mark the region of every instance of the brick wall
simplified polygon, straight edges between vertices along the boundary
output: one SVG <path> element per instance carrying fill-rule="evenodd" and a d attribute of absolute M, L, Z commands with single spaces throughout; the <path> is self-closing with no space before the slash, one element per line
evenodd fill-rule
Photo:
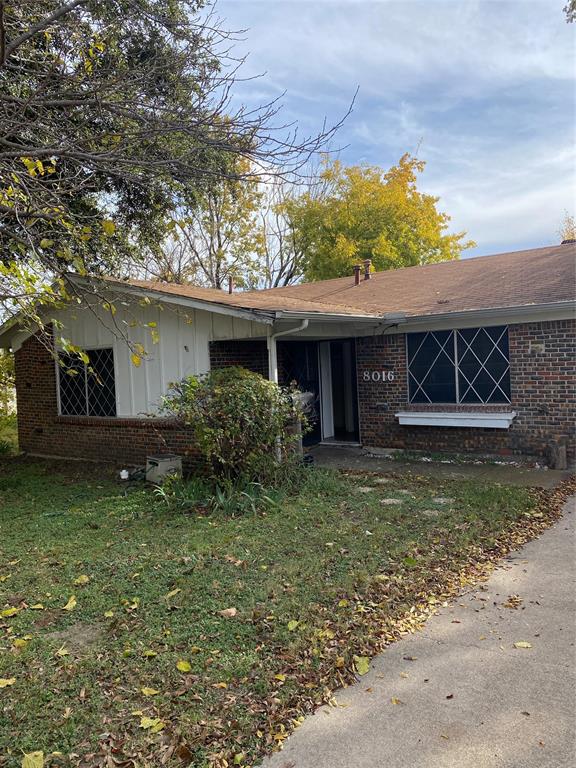
<path fill-rule="evenodd" d="M 511 393 L 511 405 L 469 406 L 408 405 L 405 334 L 357 338 L 357 365 L 361 442 L 368 446 L 460 452 L 520 453 L 546 456 L 548 447 L 554 439 L 567 440 L 570 460 L 575 462 L 576 406 L 576 321 L 562 320 L 509 326 Z M 513 410 L 518 414 L 508 430 L 469 428 L 400 426 L 394 414 L 401 410 L 444 411 L 479 411 L 483 412 Z M 393 370 L 394 382 L 365 381 L 364 371 Z"/>
<path fill-rule="evenodd" d="M 146 456 L 158 453 L 174 452 L 183 456 L 185 466 L 189 467 L 198 463 L 189 432 L 175 421 L 163 419 L 105 418 L 58 416 L 55 361 L 49 350 L 35 337 L 30 337 L 15 355 L 17 390 L 17 407 L 20 449 L 29 453 L 111 461 L 122 464 L 145 464 Z"/>
<path fill-rule="evenodd" d="M 217 341 L 210 342 L 210 368 L 219 368 L 229 366 L 239 366 L 268 377 L 268 353 L 266 341 L 260 339 Z"/>

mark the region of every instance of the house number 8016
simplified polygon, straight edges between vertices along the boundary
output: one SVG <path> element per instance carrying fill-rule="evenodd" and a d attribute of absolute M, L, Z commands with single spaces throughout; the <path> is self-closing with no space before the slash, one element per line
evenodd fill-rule
<path fill-rule="evenodd" d="M 380 381 L 384 382 L 388 381 L 389 382 L 394 381 L 395 377 L 394 371 L 391 370 L 387 371 L 384 370 L 380 371 L 377 370 L 373 371 L 363 371 L 363 380 L 366 381 L 380 382 Z"/>

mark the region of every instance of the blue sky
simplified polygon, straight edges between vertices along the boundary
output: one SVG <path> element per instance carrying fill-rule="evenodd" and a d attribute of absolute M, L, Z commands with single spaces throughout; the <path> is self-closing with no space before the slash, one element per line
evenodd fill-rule
<path fill-rule="evenodd" d="M 575 159 L 575 25 L 566 24 L 562 10 L 566 0 L 379 0 L 219 0 L 216 8 L 230 30 L 246 30 L 235 52 L 250 54 L 242 72 L 247 77 L 262 73 L 262 78 L 239 85 L 235 97 L 251 107 L 285 92 L 280 120 L 297 120 L 303 134 L 320 130 L 325 116 L 330 124 L 340 119 L 358 87 L 355 108 L 335 140 L 344 162 L 351 164 L 367 163 L 390 167 L 406 151 L 415 152 L 428 163 L 419 187 L 441 197 L 439 208 L 452 216 L 452 231 L 466 230 L 479 246 L 468 254 L 478 255 L 554 243 L 564 210 L 575 213 L 576 166 Z"/>

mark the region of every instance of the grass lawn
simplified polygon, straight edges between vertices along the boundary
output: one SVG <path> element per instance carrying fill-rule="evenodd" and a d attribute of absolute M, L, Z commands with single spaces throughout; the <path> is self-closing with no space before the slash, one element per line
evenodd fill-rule
<path fill-rule="evenodd" d="M 457 588 L 471 562 L 484 561 L 506 549 L 501 541 L 525 537 L 531 525 L 543 525 L 536 497 L 531 490 L 398 476 L 342 475 L 312 469 L 303 492 L 263 515 L 233 519 L 169 513 L 152 493 L 140 486 L 127 490 L 101 469 L 71 465 L 62 473 L 50 462 L 6 458 L 0 466 L 0 615 L 0 766 L 20 766 L 23 752 L 43 750 L 48 765 L 130 765 L 249 766 L 281 742 L 303 714 L 329 697 L 331 689 L 366 671 L 367 657 L 419 621 L 441 596 Z"/>
<path fill-rule="evenodd" d="M 17 433 L 16 416 L 0 413 L 0 461 L 2 456 L 8 455 L 17 451 L 17 442 L 18 444 Z"/>

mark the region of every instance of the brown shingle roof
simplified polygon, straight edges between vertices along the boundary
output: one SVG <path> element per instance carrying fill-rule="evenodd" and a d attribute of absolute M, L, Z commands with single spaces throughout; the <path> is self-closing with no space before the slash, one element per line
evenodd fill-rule
<path fill-rule="evenodd" d="M 373 273 L 371 279 L 354 286 L 354 276 L 280 288 L 229 294 L 217 290 L 146 281 L 129 281 L 131 285 L 241 308 L 275 311 L 314 312 L 351 315 L 382 315 L 393 312 L 401 312 L 409 316 L 431 315 L 496 308 L 516 307 L 576 300 L 576 244 L 565 244 L 528 250 Z"/>

